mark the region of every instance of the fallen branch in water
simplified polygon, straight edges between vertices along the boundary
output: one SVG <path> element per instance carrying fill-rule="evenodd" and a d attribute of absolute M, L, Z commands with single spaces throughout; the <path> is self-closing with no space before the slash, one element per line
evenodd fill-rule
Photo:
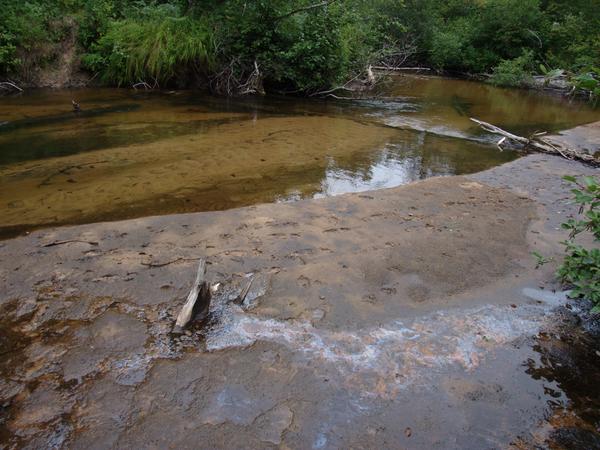
<path fill-rule="evenodd" d="M 315 92 L 309 95 L 311 97 L 322 97 L 320 98 L 330 97 L 343 100 L 354 99 L 360 99 L 363 97 L 351 96 L 344 97 L 335 95 L 334 92 L 343 91 L 358 94 L 373 90 L 381 80 L 374 74 L 372 65 L 370 65 L 365 68 L 365 70 L 360 72 L 355 76 L 347 81 L 343 84 L 329 89 Z"/>
<path fill-rule="evenodd" d="M 431 68 L 423 67 L 400 67 L 380 66 L 373 66 L 372 69 L 382 71 L 429 71 L 433 70 Z"/>
<path fill-rule="evenodd" d="M 143 81 L 141 82 L 139 82 L 132 85 L 132 88 L 137 91 L 140 86 L 146 90 L 151 90 L 152 88 L 149 84 Z"/>
<path fill-rule="evenodd" d="M 508 140 L 515 142 L 521 145 L 526 149 L 530 149 L 549 154 L 559 155 L 567 159 L 581 161 L 596 166 L 600 165 L 600 160 L 592 155 L 566 147 L 543 137 L 547 133 L 536 133 L 529 138 L 516 135 L 506 131 L 494 125 L 472 118 L 470 120 L 477 124 L 483 129 L 488 132 L 499 135 L 504 137 L 496 144 L 500 147 Z"/>

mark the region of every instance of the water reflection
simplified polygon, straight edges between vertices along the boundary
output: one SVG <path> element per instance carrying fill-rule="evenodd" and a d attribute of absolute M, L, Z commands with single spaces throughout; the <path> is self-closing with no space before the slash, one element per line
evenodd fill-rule
<path fill-rule="evenodd" d="M 196 92 L 143 93 L 109 89 L 63 91 L 36 91 L 24 96 L 5 98 L 0 105 L 0 237 L 44 226 L 129 218 L 149 215 L 224 209 L 262 202 L 318 197 L 390 187 L 433 176 L 473 173 L 516 158 L 514 153 L 500 151 L 490 143 L 494 140 L 469 121 L 471 115 L 514 131 L 563 128 L 599 119 L 597 111 L 549 97 L 462 81 L 425 77 L 400 77 L 387 86 L 384 99 L 359 101 L 332 101 L 275 97 L 221 99 Z M 70 99 L 75 98 L 82 106 L 83 114 L 73 114 Z"/>
<path fill-rule="evenodd" d="M 324 180 L 321 183 L 321 192 L 315 194 L 315 198 L 337 195 L 352 192 L 363 192 L 371 190 L 395 187 L 413 181 L 417 178 L 418 171 L 414 169 L 418 166 L 418 161 L 411 159 L 399 160 L 389 154 L 387 149 L 382 152 L 380 160 L 374 163 L 365 170 L 355 172 L 336 167 L 335 161 L 332 161 L 326 172 Z"/>
<path fill-rule="evenodd" d="M 426 133 L 405 132 L 386 144 L 381 150 L 356 158 L 352 161 L 341 159 L 330 159 L 318 192 L 314 194 L 315 198 L 394 187 L 435 176 L 460 175 L 487 169 L 486 161 L 492 160 L 508 162 L 516 156 L 513 152 L 499 152 L 494 148 L 476 142 L 453 139 L 446 139 Z"/>
<path fill-rule="evenodd" d="M 566 308 L 561 308 L 556 317 L 558 324 L 552 331 L 540 333 L 537 337 L 533 349 L 537 353 L 535 358 L 528 359 L 525 364 L 527 372 L 533 379 L 543 381 L 545 395 L 550 412 L 547 419 L 551 431 L 544 444 L 552 448 L 581 450 L 595 448 L 600 448 L 600 386 L 598 382 L 600 374 L 600 322 L 593 318 L 584 318 L 583 324 L 579 315 Z"/>

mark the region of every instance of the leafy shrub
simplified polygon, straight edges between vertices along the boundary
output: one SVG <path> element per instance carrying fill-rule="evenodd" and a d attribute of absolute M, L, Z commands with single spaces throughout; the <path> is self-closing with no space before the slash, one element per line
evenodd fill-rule
<path fill-rule="evenodd" d="M 14 71 L 18 66 L 20 61 L 19 60 L 16 53 L 17 51 L 15 35 L 7 31 L 0 30 L 0 73 L 8 73 Z"/>
<path fill-rule="evenodd" d="M 597 243 L 600 243 L 600 182 L 596 178 L 588 176 L 579 181 L 574 177 L 563 177 L 577 187 L 572 190 L 575 197 L 575 202 L 580 205 L 579 218 L 569 220 L 562 224 L 562 228 L 570 231 L 569 239 L 564 242 L 566 249 L 566 255 L 563 263 L 560 267 L 557 274 L 563 282 L 573 286 L 572 296 L 589 298 L 594 304 L 594 312 L 600 312 L 600 247 Z M 595 248 L 586 248 L 575 242 L 576 238 L 583 233 L 592 233 Z"/>
<path fill-rule="evenodd" d="M 549 31 L 547 40 L 548 50 L 546 57 L 547 62 L 555 67 L 561 67 L 574 72 L 578 72 L 590 66 L 600 66 L 600 14 L 596 6 L 596 11 L 569 11 L 557 16 Z"/>
<path fill-rule="evenodd" d="M 68 31 L 78 30 L 78 41 L 86 68 L 98 73 L 107 84 L 125 84 L 143 77 L 183 83 L 196 73 L 213 68 L 212 78 L 223 70 L 230 71 L 239 80 L 247 79 L 257 60 L 266 85 L 282 90 L 308 93 L 337 84 L 370 64 L 389 59 L 404 64 L 427 65 L 443 70 L 486 74 L 495 67 L 495 83 L 518 86 L 528 70 L 536 69 L 539 63 L 577 73 L 590 73 L 590 67 L 600 67 L 600 9 L 594 0 L 338 0 L 332 2 L 273 0 L 3 0 L 0 10 L 0 74 L 24 72 L 43 64 L 60 50 L 58 43 L 66 31 L 60 24 L 68 25 Z M 404 48 L 411 48 L 410 59 L 394 58 Z M 525 54 L 531 55 L 532 65 L 522 62 Z M 578 82 L 592 82 L 584 74 Z"/>
<path fill-rule="evenodd" d="M 428 48 L 429 62 L 438 69 L 477 73 L 483 73 L 498 65 L 504 60 L 513 60 L 523 55 L 525 50 L 540 48 L 547 25 L 539 0 L 490 0 L 483 2 L 452 0 L 444 2 L 437 0 L 423 0 L 419 2 L 411 0 L 411 8 L 425 8 L 433 18 L 426 19 L 426 30 L 421 23 L 416 29 L 421 33 L 421 46 Z M 414 12 L 407 15 L 413 20 Z M 408 28 L 415 28 L 412 24 Z"/>
<path fill-rule="evenodd" d="M 61 37 L 56 28 L 50 26 L 50 21 L 57 16 L 57 10 L 55 5 L 25 1 L 23 2 L 14 0 L 6 2 L 0 10 L 0 73 L 9 73 L 19 71 L 24 63 L 24 59 L 28 60 L 29 65 L 37 65 L 42 61 L 44 54 L 40 51 L 46 43 L 55 41 Z"/>
<path fill-rule="evenodd" d="M 494 68 L 492 77 L 490 78 L 490 82 L 495 85 L 502 86 L 510 86 L 514 87 L 526 85 L 531 78 L 533 62 L 533 53 L 527 50 L 522 56 L 511 60 L 503 60 L 499 65 Z"/>
<path fill-rule="evenodd" d="M 214 23 L 217 30 L 220 51 L 219 60 L 221 66 L 228 67 L 235 61 L 241 72 L 254 70 L 254 60 L 259 66 L 266 85 L 275 89 L 299 92 L 311 92 L 335 83 L 346 75 L 354 48 L 350 43 L 362 31 L 358 28 L 348 28 L 349 20 L 344 8 L 334 4 L 299 12 L 292 13 L 295 9 L 292 2 L 280 0 L 272 1 L 261 0 L 253 2 L 237 1 L 233 0 L 224 5 L 223 9 L 214 13 Z"/>
<path fill-rule="evenodd" d="M 597 103 L 600 98 L 600 68 L 593 68 L 589 71 L 587 71 L 575 76 L 571 79 L 571 82 L 576 89 L 581 90 L 588 92 L 592 101 Z"/>

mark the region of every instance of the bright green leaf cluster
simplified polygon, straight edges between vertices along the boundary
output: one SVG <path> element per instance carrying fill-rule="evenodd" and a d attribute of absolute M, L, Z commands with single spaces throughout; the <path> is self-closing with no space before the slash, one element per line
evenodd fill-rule
<path fill-rule="evenodd" d="M 574 176 L 567 176 L 563 178 L 577 187 L 572 190 L 575 203 L 580 206 L 579 217 L 570 219 L 562 224 L 562 228 L 570 232 L 568 240 L 564 242 L 566 250 L 566 255 L 563 263 L 560 267 L 557 274 L 563 282 L 573 286 L 572 296 L 589 298 L 594 304 L 594 312 L 600 312 L 600 184 L 599 180 L 591 176 L 582 177 L 580 181 Z M 584 233 L 591 233 L 594 244 L 593 248 L 587 248 L 575 242 L 576 238 Z"/>

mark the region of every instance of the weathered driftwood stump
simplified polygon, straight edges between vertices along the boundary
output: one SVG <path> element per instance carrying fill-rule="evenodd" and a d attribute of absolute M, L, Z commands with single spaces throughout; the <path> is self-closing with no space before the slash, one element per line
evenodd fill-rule
<path fill-rule="evenodd" d="M 204 280 L 206 269 L 206 264 L 205 260 L 200 260 L 195 280 L 191 290 L 184 305 L 178 316 L 174 327 L 173 332 L 177 333 L 181 333 L 186 326 L 195 318 L 204 318 L 208 314 L 211 298 L 211 289 L 208 282 Z"/>

